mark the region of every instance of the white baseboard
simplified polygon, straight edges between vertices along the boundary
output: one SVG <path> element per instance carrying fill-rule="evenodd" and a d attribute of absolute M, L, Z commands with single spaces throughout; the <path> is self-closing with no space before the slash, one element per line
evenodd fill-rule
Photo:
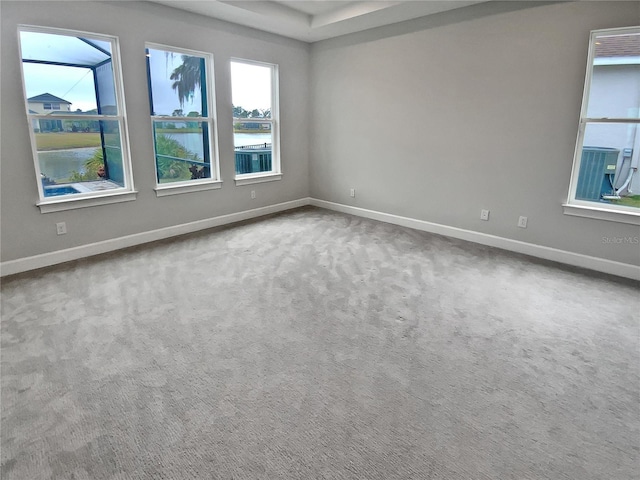
<path fill-rule="evenodd" d="M 312 198 L 303 198 L 296 200 L 197 221 L 117 238 L 57 251 L 0 263 L 0 276 L 5 276 L 45 267 L 167 238 L 246 220 L 303 206 L 310 205 L 428 232 L 447 236 L 567 264 L 640 281 L 640 267 L 632 265 L 547 247 L 501 237 L 415 219 Z"/>
<path fill-rule="evenodd" d="M 108 252 L 180 235 L 250 219 L 299 207 L 310 205 L 310 197 L 296 200 L 206 219 L 145 232 L 107 240 L 71 248 L 0 263 L 0 276 L 5 276 L 45 267 Z"/>
<path fill-rule="evenodd" d="M 640 267 L 632 265 L 557 249 L 492 235 L 444 225 L 352 206 L 311 198 L 310 204 L 314 206 L 398 225 L 414 229 L 447 236 L 507 250 L 557 262 L 636 280 L 640 280 Z"/>

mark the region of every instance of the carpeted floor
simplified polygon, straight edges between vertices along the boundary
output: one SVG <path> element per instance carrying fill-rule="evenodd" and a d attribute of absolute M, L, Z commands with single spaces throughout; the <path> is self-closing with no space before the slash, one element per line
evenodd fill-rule
<path fill-rule="evenodd" d="M 8 278 L 2 284 L 2 476 L 3 480 L 74 479 L 381 479 L 615 480 L 638 479 L 640 436 L 640 292 L 638 284 L 421 232 L 313 208 L 306 208 L 256 221 L 200 233 Z"/>

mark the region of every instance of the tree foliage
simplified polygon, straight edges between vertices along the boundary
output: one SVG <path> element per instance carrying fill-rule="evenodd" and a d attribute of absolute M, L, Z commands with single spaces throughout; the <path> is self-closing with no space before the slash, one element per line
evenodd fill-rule
<path fill-rule="evenodd" d="M 234 118 L 271 118 L 271 109 L 254 109 L 251 111 L 246 110 L 241 106 L 233 106 L 233 114 Z"/>
<path fill-rule="evenodd" d="M 97 147 L 92 156 L 86 160 L 84 165 L 85 169 L 84 172 L 73 171 L 69 178 L 69 182 L 82 182 L 99 180 L 98 170 L 102 167 L 104 168 L 103 151 L 101 147 Z"/>
<path fill-rule="evenodd" d="M 187 180 L 191 178 L 191 173 L 189 169 L 191 165 L 187 162 L 176 160 L 168 157 L 182 158 L 186 160 L 190 160 L 202 162 L 198 154 L 187 149 L 179 142 L 167 135 L 160 134 L 156 136 L 156 151 L 159 156 L 157 162 L 158 171 L 160 179 L 183 180 Z M 99 180 L 98 170 L 104 167 L 103 153 L 102 148 L 98 147 L 94 152 L 92 156 L 85 161 L 83 172 L 73 171 L 69 178 L 69 182 L 83 182 Z"/>
<path fill-rule="evenodd" d="M 156 136 L 156 154 L 165 156 L 158 156 L 157 161 L 158 174 L 160 179 L 183 180 L 187 180 L 191 178 L 191 172 L 189 171 L 190 163 L 168 158 L 169 157 L 181 158 L 200 162 L 202 161 L 197 154 L 187 149 L 176 140 L 166 135 L 160 134 Z"/>
<path fill-rule="evenodd" d="M 202 60 L 198 57 L 186 55 L 182 55 L 181 58 L 183 63 L 174 69 L 169 80 L 173 80 L 172 89 L 177 92 L 180 106 L 184 108 L 184 102 L 193 98 L 196 88 L 201 87 L 201 68 Z"/>

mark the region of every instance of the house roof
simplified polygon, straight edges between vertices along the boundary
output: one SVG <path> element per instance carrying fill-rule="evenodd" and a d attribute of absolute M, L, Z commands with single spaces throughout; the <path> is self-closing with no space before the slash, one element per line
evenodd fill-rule
<path fill-rule="evenodd" d="M 595 57 L 640 57 L 640 34 L 631 34 L 629 35 L 618 35 L 597 37 L 595 44 Z"/>
<path fill-rule="evenodd" d="M 60 98 L 55 96 L 49 93 L 44 93 L 27 99 L 28 102 L 34 102 L 61 103 L 70 104 L 72 103 Z"/>

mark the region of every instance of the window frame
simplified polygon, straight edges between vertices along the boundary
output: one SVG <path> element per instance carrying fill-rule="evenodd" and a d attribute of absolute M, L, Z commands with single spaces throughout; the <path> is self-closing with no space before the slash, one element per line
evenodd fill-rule
<path fill-rule="evenodd" d="M 17 30 L 20 71 L 24 103 L 38 190 L 39 199 L 36 204 L 40 209 L 41 213 L 47 213 L 136 200 L 137 192 L 134 187 L 124 92 L 119 38 L 116 36 L 71 29 L 30 25 L 18 25 Z M 116 121 L 118 125 L 122 160 L 124 187 L 107 190 L 96 191 L 51 197 L 44 197 L 44 187 L 41 180 L 42 174 L 40 169 L 36 138 L 33 127 L 33 120 L 51 120 L 52 116 L 48 113 L 30 113 L 28 106 L 22 48 L 20 32 L 29 32 L 98 39 L 109 43 L 111 47 L 111 55 L 114 80 L 114 92 L 117 108 L 117 114 L 113 115 L 101 114 L 83 115 L 82 120 L 109 121 Z M 78 117 L 73 112 L 60 109 L 60 113 L 56 114 L 54 118 L 61 121 L 77 121 Z"/>
<path fill-rule="evenodd" d="M 250 65 L 270 68 L 271 72 L 271 118 L 267 119 L 251 119 L 251 123 L 268 124 L 271 126 L 272 143 L 271 152 L 272 158 L 271 163 L 272 169 L 269 171 L 253 173 L 241 174 L 236 173 L 235 160 L 235 140 L 233 135 L 232 140 L 234 156 L 233 163 L 235 184 L 238 186 L 281 180 L 282 176 L 280 148 L 280 123 L 279 88 L 279 65 L 272 63 L 236 57 L 231 57 L 229 63 L 229 69 L 231 88 L 231 93 L 233 96 L 233 80 L 231 72 L 231 64 L 235 62 Z M 232 112 L 232 124 L 236 123 L 236 120 L 244 120 L 233 117 L 233 109 Z M 232 135 L 235 133 L 232 125 Z"/>
<path fill-rule="evenodd" d="M 640 34 L 640 26 L 595 30 L 591 31 L 590 35 L 585 78 L 576 143 L 567 200 L 563 205 L 564 214 L 630 224 L 640 225 L 640 208 L 620 205 L 608 204 L 576 199 L 577 186 L 581 163 L 585 132 L 589 124 L 618 124 L 623 125 L 636 124 L 640 135 L 640 118 L 612 118 L 608 117 L 596 118 L 591 118 L 587 116 L 593 76 L 596 38 L 609 35 Z M 636 172 L 640 176 L 640 171 Z"/>
<path fill-rule="evenodd" d="M 147 75 L 151 128 L 154 156 L 155 188 L 156 196 L 160 197 L 164 196 L 216 189 L 220 189 L 223 182 L 221 178 L 219 159 L 219 150 L 216 103 L 215 99 L 214 58 L 212 53 L 151 42 L 145 42 L 145 62 L 147 70 Z M 166 51 L 180 55 L 196 56 L 204 58 L 206 83 L 204 89 L 206 95 L 207 117 L 176 117 L 160 115 L 153 115 L 152 90 L 150 71 L 148 68 L 147 57 L 149 49 Z M 154 132 L 154 123 L 159 121 L 170 122 L 190 122 L 206 123 L 208 131 L 208 143 L 211 178 L 189 180 L 167 183 L 159 183 L 156 144 Z"/>

